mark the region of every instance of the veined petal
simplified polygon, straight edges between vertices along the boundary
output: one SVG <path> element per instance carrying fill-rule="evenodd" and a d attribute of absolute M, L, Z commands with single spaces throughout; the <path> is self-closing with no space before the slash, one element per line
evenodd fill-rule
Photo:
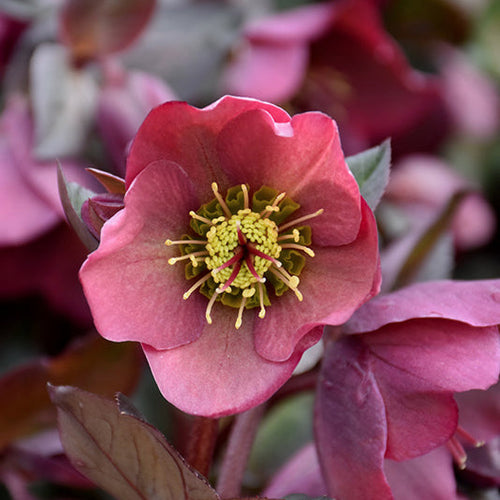
<path fill-rule="evenodd" d="M 107 339 L 116 341 L 131 340 L 145 342 L 158 348 L 170 348 L 195 340 L 200 334 L 205 323 L 204 312 L 207 299 L 197 294 L 188 301 L 183 300 L 186 284 L 183 267 L 169 265 L 168 260 L 172 255 L 172 250 L 164 245 L 166 238 L 183 233 L 190 222 L 188 212 L 198 205 L 192 184 L 180 167 L 171 162 L 158 161 L 150 165 L 138 176 L 130 187 L 125 198 L 125 208 L 112 217 L 103 227 L 101 245 L 87 259 L 80 271 L 80 278 L 98 330 Z"/>
<path fill-rule="evenodd" d="M 133 142 L 127 162 L 126 182 L 128 186 L 137 175 L 150 163 L 157 160 L 169 160 L 178 163 L 195 183 L 196 194 L 202 202 L 209 201 L 213 196 L 211 189 L 212 182 L 217 182 L 222 189 L 229 187 L 226 183 L 224 174 L 221 170 L 215 148 L 216 138 L 225 124 L 239 114 L 251 109 L 259 108 L 267 110 L 277 121 L 285 122 L 290 120 L 289 114 L 277 107 L 254 99 L 244 99 L 227 96 L 202 109 L 193 107 L 184 102 L 172 101 L 159 106 L 151 111 L 139 129 Z"/>
<path fill-rule="evenodd" d="M 366 500 L 389 500 L 393 498 L 383 471 L 383 463 L 386 443 L 387 429 L 384 402 L 378 388 L 371 366 L 371 359 L 365 347 L 357 339 L 345 338 L 337 342 L 328 343 L 321 372 L 316 400 L 315 417 L 315 430 L 318 455 L 329 494 L 336 498 L 358 498 Z"/>
<path fill-rule="evenodd" d="M 247 182 L 254 186 L 266 185 L 285 192 L 302 206 L 298 215 L 312 213 L 322 208 L 325 212 L 308 223 L 312 229 L 314 243 L 321 246 L 346 244 L 353 241 L 358 234 L 361 217 L 359 189 L 345 162 L 335 122 L 329 116 L 316 112 L 295 115 L 288 123 L 276 123 L 272 116 L 267 110 L 259 109 L 240 114 L 226 125 L 219 135 L 217 146 L 221 166 L 232 185 Z"/>
<path fill-rule="evenodd" d="M 165 398 L 183 411 L 193 414 L 215 417 L 241 412 L 264 402 L 290 377 L 304 350 L 298 350 L 284 362 L 278 363 L 268 361 L 258 355 L 253 347 L 252 328 L 258 319 L 246 318 L 239 330 L 235 331 L 234 324 L 236 313 L 230 316 L 224 308 L 213 308 L 213 325 L 206 324 L 200 338 L 195 342 L 178 348 L 167 350 L 157 350 L 147 345 L 142 345 L 158 387 Z"/>
<path fill-rule="evenodd" d="M 362 335 L 363 341 L 380 361 L 418 379 L 420 384 L 417 390 L 439 390 L 459 392 L 475 389 L 486 389 L 497 381 L 500 369 L 500 338 L 497 327 L 475 327 L 455 321 L 429 318 L 411 320 L 403 323 L 389 324 L 375 332 Z"/>
<path fill-rule="evenodd" d="M 458 500 L 451 455 L 445 447 L 441 447 L 420 457 L 403 461 L 384 460 L 384 469 L 392 491 L 396 500 L 420 500 L 424 499 L 443 500 Z"/>
<path fill-rule="evenodd" d="M 404 288 L 392 293 L 380 296 L 361 307 L 343 328 L 344 333 L 361 333 L 375 330 L 389 323 L 400 322 L 415 318 L 444 318 L 458 321 L 475 326 L 486 326 L 500 324 L 500 280 L 458 281 L 448 280 L 418 283 Z"/>
<path fill-rule="evenodd" d="M 350 244 L 336 247 L 315 248 L 315 257 L 309 259 L 301 274 L 299 288 L 303 295 L 303 301 L 299 302 L 293 293 L 286 293 L 273 301 L 265 318 L 255 324 L 255 348 L 266 360 L 283 361 L 291 355 L 297 342 L 315 326 L 327 324 L 338 325 L 347 320 L 361 303 L 369 299 L 376 291 L 372 289 L 378 287 L 378 254 L 377 233 L 373 215 L 363 200 L 363 218 L 357 239 Z M 292 327 L 284 328 L 284 324 Z"/>

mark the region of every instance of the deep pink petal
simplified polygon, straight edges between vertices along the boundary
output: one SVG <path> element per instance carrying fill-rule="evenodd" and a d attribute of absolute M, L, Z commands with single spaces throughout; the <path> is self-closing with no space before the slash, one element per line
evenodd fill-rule
<path fill-rule="evenodd" d="M 355 498 L 370 500 L 383 500 L 393 498 L 383 472 L 383 459 L 385 451 L 387 429 L 384 403 L 372 371 L 370 355 L 364 346 L 355 338 L 345 338 L 327 346 L 318 388 L 315 412 L 315 432 L 319 458 L 329 494 L 333 497 L 342 499 Z"/>
<path fill-rule="evenodd" d="M 97 250 L 88 257 L 81 270 L 80 277 L 98 330 L 104 337 L 114 341 L 131 340 L 146 342 L 158 348 L 169 348 L 197 339 L 205 323 L 204 311 L 206 306 L 206 298 L 196 292 L 187 300 L 183 300 L 183 293 L 190 287 L 185 279 L 183 265 L 168 265 L 168 258 L 179 254 L 174 248 L 163 245 L 167 238 L 176 239 L 182 236 L 189 224 L 188 212 L 199 205 L 193 191 L 192 183 L 178 166 L 172 163 L 159 161 L 152 164 L 141 173 L 130 187 L 125 198 L 125 208 L 105 223 L 101 235 L 101 243 Z"/>
<path fill-rule="evenodd" d="M 441 500 L 457 500 L 456 485 L 451 455 L 445 447 L 440 447 L 425 455 L 409 460 L 398 462 L 390 460 L 385 460 L 384 469 L 393 493 L 395 500 L 420 500 L 424 499 Z"/>
<path fill-rule="evenodd" d="M 373 362 L 373 370 L 385 407 L 387 422 L 387 444 L 386 457 L 398 460 L 403 460 L 424 454 L 443 444 L 452 436 L 456 429 L 458 418 L 458 411 L 451 392 L 443 392 L 416 377 L 375 358 Z"/>
<path fill-rule="evenodd" d="M 309 5 L 287 10 L 282 12 L 278 15 L 273 15 L 265 18 L 261 18 L 247 26 L 245 30 L 245 35 L 251 40 L 255 42 L 264 42 L 280 44 L 303 42 L 308 42 L 320 36 L 328 27 L 331 23 L 338 7 L 331 3 Z"/>
<path fill-rule="evenodd" d="M 267 359 L 277 361 L 283 361 L 291 355 L 299 339 L 311 330 L 315 324 L 340 324 L 348 319 L 359 305 L 372 296 L 374 283 L 378 281 L 378 250 L 376 225 L 372 213 L 363 201 L 363 218 L 358 238 L 351 244 L 337 247 L 315 248 L 316 257 L 306 257 L 307 262 L 300 276 L 299 289 L 305 298 L 300 303 L 293 292 L 287 291 L 282 297 L 271 297 L 271 304 L 265 318 L 256 322 L 255 340 L 257 352 Z"/>
<path fill-rule="evenodd" d="M 232 94 L 243 96 L 249 96 L 274 102 L 284 102 L 297 91 L 301 84 L 308 60 L 308 50 L 302 43 L 275 44 L 277 45 L 254 43 L 243 46 L 238 56 L 229 66 L 224 75 L 224 88 Z"/>
<path fill-rule="evenodd" d="M 475 326 L 486 326 L 500 324 L 500 280 L 456 281 L 442 281 L 418 283 L 397 291 L 393 293 L 377 297 L 359 309 L 353 317 L 345 326 L 343 331 L 347 333 L 361 333 L 375 330 L 386 324 L 405 321 L 414 318 L 444 318 L 463 322 Z"/>
<path fill-rule="evenodd" d="M 127 164 L 127 186 L 151 161 L 168 160 L 176 162 L 184 169 L 195 184 L 197 194 L 202 204 L 212 199 L 211 183 L 215 181 L 225 186 L 225 177 L 221 171 L 215 149 L 215 143 L 217 136 L 226 123 L 237 115 L 251 109 L 261 108 L 267 110 L 278 122 L 288 122 L 290 118 L 287 113 L 275 106 L 255 100 L 225 96 L 208 107 L 201 109 L 195 108 L 183 102 L 168 102 L 154 109 L 139 129 L 133 142 Z"/>
<path fill-rule="evenodd" d="M 346 165 L 340 144 L 337 127 L 329 117 L 321 113 L 312 112 L 294 116 L 290 122 L 277 124 L 266 110 L 254 110 L 240 115 L 228 123 L 221 132 L 217 144 L 222 166 L 231 184 L 249 183 L 255 190 L 265 185 L 284 192 L 302 206 L 301 210 L 291 217 L 312 213 L 323 207 L 325 213 L 307 222 L 312 227 L 314 244 L 327 245 L 338 245 L 350 243 L 358 235 L 360 220 L 360 199 L 358 185 Z"/>
<path fill-rule="evenodd" d="M 299 493 L 315 497 L 327 494 L 325 483 L 321 473 L 319 462 L 314 444 L 310 443 L 297 452 L 278 472 L 272 479 L 269 485 L 262 494 L 266 497 L 271 498 L 281 498 L 287 495 Z"/>
<path fill-rule="evenodd" d="M 216 417 L 240 412 L 255 406 L 267 400 L 291 375 L 300 358 L 302 351 L 295 352 L 287 361 L 280 363 L 270 362 L 259 356 L 254 349 L 252 332 L 254 317 L 244 315 L 242 327 L 237 331 L 234 327 L 237 310 L 233 309 L 234 315 L 228 314 L 228 307 L 215 307 L 212 313 L 213 324 L 205 326 L 203 333 L 195 342 L 173 349 L 160 351 L 146 345 L 143 348 L 158 386 L 164 397 L 183 411 L 192 414 Z"/>
<path fill-rule="evenodd" d="M 0 124 L 0 187 L 2 194 L 0 198 L 0 211 L 3 215 L 0 219 L 0 245 L 18 245 L 34 239 L 55 226 L 61 219 L 59 215 L 40 193 L 37 188 L 28 182 L 23 174 L 23 162 L 33 162 L 27 158 L 31 148 L 31 129 L 26 113 L 26 108 L 23 101 L 15 99 L 9 102 L 2 116 Z"/>
<path fill-rule="evenodd" d="M 486 390 L 473 390 L 454 395 L 459 407 L 460 415 L 459 424 L 477 440 L 489 441 L 496 436 L 500 436 L 500 382 Z"/>
<path fill-rule="evenodd" d="M 458 392 L 474 389 L 485 389 L 497 381 L 500 369 L 500 338 L 497 327 L 475 327 L 455 321 L 439 319 L 418 319 L 402 323 L 390 324 L 373 333 L 362 335 L 363 340 L 378 359 L 389 366 L 398 369 L 401 373 L 417 377 L 419 381 L 419 391 L 432 390 L 442 390 Z"/>

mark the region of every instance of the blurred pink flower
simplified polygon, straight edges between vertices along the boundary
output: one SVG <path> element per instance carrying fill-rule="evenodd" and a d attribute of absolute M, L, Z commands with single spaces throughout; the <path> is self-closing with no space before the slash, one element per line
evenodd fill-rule
<path fill-rule="evenodd" d="M 85 256 L 84 250 L 65 223 L 58 192 L 55 161 L 38 161 L 33 155 L 33 125 L 26 101 L 18 96 L 9 100 L 0 120 L 0 214 L 0 266 L 2 277 L 0 281 L 0 294 L 3 298 L 38 292 L 45 296 L 53 306 L 79 320 L 89 321 L 89 313 L 77 277 L 78 269 Z M 62 165 L 72 180 L 86 179 L 84 169 L 78 164 L 67 161 Z"/>
<path fill-rule="evenodd" d="M 174 93 L 162 80 L 149 74 L 137 71 L 127 73 L 119 67 L 110 68 L 111 62 L 108 62 L 106 68 L 106 80 L 99 92 L 97 115 L 97 124 L 102 138 L 119 175 L 125 175 L 125 164 L 128 146 L 148 112 L 154 107 L 164 102 L 175 99 Z"/>
<path fill-rule="evenodd" d="M 228 92 L 287 104 L 294 111 L 321 110 L 332 116 L 339 125 L 344 151 L 351 154 L 378 143 L 390 136 L 395 152 L 424 150 L 439 144 L 447 129 L 447 114 L 441 92 L 441 83 L 437 78 L 418 72 L 410 67 L 402 51 L 392 38 L 385 32 L 379 11 L 372 0 L 342 0 L 301 7 L 255 21 L 246 28 L 243 41 L 236 50 L 223 78 L 224 89 Z"/>
<path fill-rule="evenodd" d="M 328 342 L 321 372 L 316 407 L 316 443 L 325 481 L 330 495 L 339 498 L 361 498 L 381 500 L 393 498 L 390 486 L 384 471 L 384 459 L 401 461 L 419 457 L 448 442 L 455 444 L 458 419 L 458 408 L 453 397 L 454 393 L 477 389 L 486 389 L 497 382 L 500 369 L 500 339 L 497 326 L 500 322 L 500 280 L 469 282 L 440 281 L 417 284 L 374 299 L 362 306 L 342 328 L 343 337 Z"/>
<path fill-rule="evenodd" d="M 201 110 L 180 102 L 169 102 L 152 110 L 135 136 L 127 164 L 125 207 L 103 225 L 99 247 L 83 264 L 80 275 L 99 333 L 111 341 L 141 341 L 155 378 L 165 398 L 188 413 L 216 416 L 242 411 L 263 402 L 290 377 L 303 352 L 321 337 L 323 323 L 339 324 L 347 320 L 356 308 L 379 289 L 379 267 L 375 221 L 344 161 L 335 122 L 322 113 L 308 113 L 292 117 L 276 106 L 255 100 L 226 97 Z M 296 217 L 286 220 L 296 210 Z"/>
<path fill-rule="evenodd" d="M 420 500 L 424 499 L 441 500 L 454 500 L 458 499 L 451 457 L 445 447 L 440 447 L 422 456 L 412 459 L 399 462 L 388 459 L 384 460 L 384 469 L 394 500 Z M 268 498 L 280 498 L 293 494 L 305 494 L 313 497 L 317 497 L 329 494 L 324 480 L 314 444 L 310 443 L 301 449 L 279 470 L 263 493 Z M 342 500 L 344 497 L 336 497 Z M 372 498 L 380 498 L 376 496 Z"/>
<path fill-rule="evenodd" d="M 409 218 L 411 227 L 409 231 L 415 231 L 415 227 L 428 224 L 441 212 L 453 196 L 461 191 L 470 191 L 461 202 L 453 218 L 451 228 L 455 245 L 460 250 L 468 250 L 487 244 L 492 237 L 496 228 L 496 222 L 493 210 L 478 190 L 474 190 L 473 184 L 461 175 L 449 165 L 437 157 L 425 155 L 412 155 L 404 158 L 396 164 L 392 171 L 389 183 L 385 193 L 385 199 L 395 203 L 405 214 Z"/>

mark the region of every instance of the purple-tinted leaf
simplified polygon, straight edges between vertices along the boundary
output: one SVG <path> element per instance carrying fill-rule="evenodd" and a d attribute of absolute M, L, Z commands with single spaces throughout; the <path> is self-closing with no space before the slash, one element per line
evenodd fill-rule
<path fill-rule="evenodd" d="M 189 467 L 180 455 L 168 443 L 158 430 L 128 413 L 122 413 L 114 402 L 70 386 L 50 386 L 49 391 L 53 402 L 57 407 L 61 438 L 67 454 L 75 467 L 99 486 L 117 498 L 130 499 L 155 499 L 218 500 L 219 496 L 206 480 Z"/>
<path fill-rule="evenodd" d="M 85 169 L 92 174 L 107 190 L 110 193 L 124 195 L 126 191 L 124 179 L 104 171 L 92 168 Z"/>
<path fill-rule="evenodd" d="M 143 30 L 152 15 L 156 4 L 155 0 L 66 0 L 61 12 L 60 25 L 60 34 L 62 39 L 71 50 L 76 60 L 84 60 L 113 53 L 122 50 L 131 44 Z"/>
<path fill-rule="evenodd" d="M 58 165 L 58 184 L 61 201 L 68 221 L 86 247 L 91 251 L 95 250 L 98 245 L 98 241 L 90 232 L 87 228 L 81 217 L 81 207 L 85 200 L 94 195 L 95 193 L 75 183 L 66 181 L 61 167 Z"/>
<path fill-rule="evenodd" d="M 391 147 L 390 140 L 388 139 L 379 145 L 345 159 L 357 181 L 362 195 L 372 210 L 376 208 L 383 194 L 388 183 L 391 159 Z"/>

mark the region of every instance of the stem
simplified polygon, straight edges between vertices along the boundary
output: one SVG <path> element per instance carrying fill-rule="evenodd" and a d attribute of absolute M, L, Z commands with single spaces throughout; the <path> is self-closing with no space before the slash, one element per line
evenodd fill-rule
<path fill-rule="evenodd" d="M 264 412 L 265 405 L 261 405 L 240 414 L 235 418 L 235 422 L 229 438 L 227 449 L 221 467 L 216 490 L 222 498 L 235 498 L 240 495 L 242 480 L 260 420 Z"/>
<path fill-rule="evenodd" d="M 191 427 L 190 435 L 185 456 L 187 462 L 201 474 L 206 477 L 209 473 L 217 438 L 218 430 L 218 420 L 205 417 L 194 417 Z"/>

